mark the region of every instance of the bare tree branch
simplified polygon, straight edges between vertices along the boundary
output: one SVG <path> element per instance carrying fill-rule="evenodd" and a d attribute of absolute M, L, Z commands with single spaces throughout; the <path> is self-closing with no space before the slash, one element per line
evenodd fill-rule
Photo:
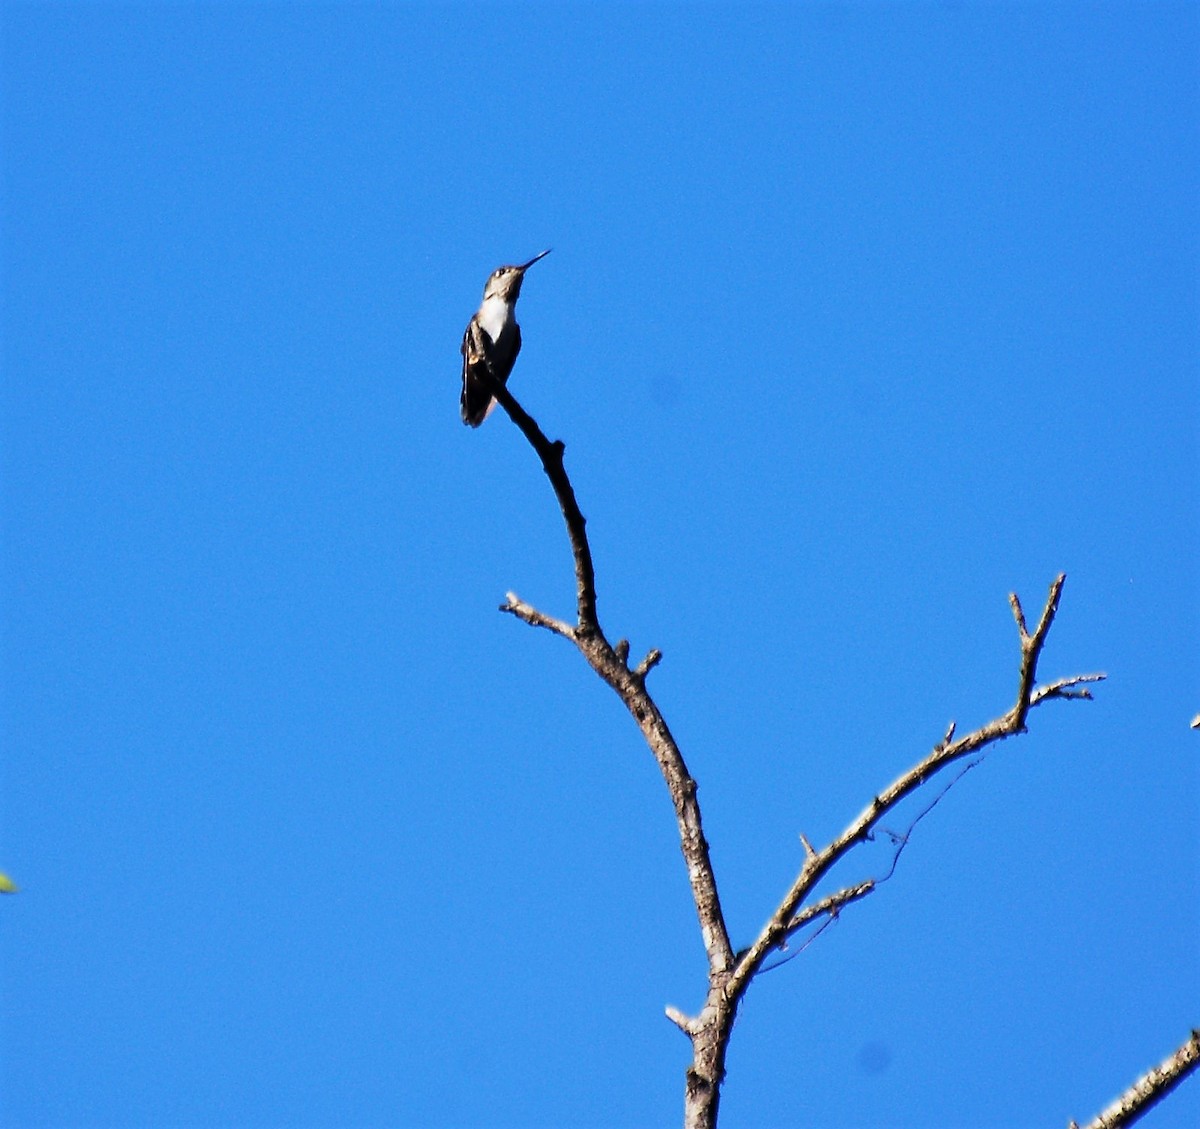
<path fill-rule="evenodd" d="M 733 956 L 696 796 L 697 788 L 668 725 L 645 688 L 645 675 L 661 660 L 661 652 L 653 649 L 633 672 L 627 666 L 629 643 L 622 638 L 614 649 L 605 637 L 597 616 L 593 561 L 585 522 L 563 463 L 564 444 L 550 441 L 506 387 L 487 374 L 491 392 L 537 452 L 553 487 L 567 528 L 575 562 L 578 625 L 572 628 L 539 612 L 510 593 L 501 610 L 511 612 L 531 625 L 545 627 L 573 641 L 598 675 L 614 689 L 633 716 L 658 763 L 673 802 L 685 861 L 711 973 L 723 973 L 732 965 Z"/>
<path fill-rule="evenodd" d="M 1200 1065 L 1200 1030 L 1193 1030 L 1187 1040 L 1161 1063 L 1153 1068 L 1135 1082 L 1110 1105 L 1086 1125 L 1083 1129 L 1119 1129 L 1133 1124 L 1165 1097 Z M 1079 1129 L 1078 1123 L 1071 1121 L 1067 1129 Z"/>
<path fill-rule="evenodd" d="M 1065 577 L 1062 573 L 1053 582 L 1037 628 L 1032 636 L 1028 634 L 1019 599 L 1014 593 L 1010 598 L 1020 637 L 1021 655 L 1018 697 L 1010 711 L 958 740 L 953 740 L 954 724 L 928 756 L 884 789 L 844 831 L 824 849 L 808 856 L 797 878 L 752 945 L 741 955 L 726 990 L 732 996 L 740 996 L 767 956 L 788 935 L 788 924 L 795 916 L 800 905 L 824 875 L 854 847 L 867 839 L 883 815 L 944 767 L 987 746 L 1024 731 L 1028 710 L 1047 698 L 1072 696 L 1069 689 L 1083 682 L 1098 682 L 1105 677 L 1101 674 L 1078 676 L 1049 684 L 1040 695 L 1034 688 L 1037 662 L 1056 611 Z"/>
<path fill-rule="evenodd" d="M 849 886 L 805 907 L 818 882 L 857 845 L 868 839 L 884 815 L 949 764 L 1024 731 L 1029 710 L 1047 699 L 1090 699 L 1089 685 L 1104 679 L 1102 674 L 1077 675 L 1036 687 L 1037 664 L 1056 613 L 1065 577 L 1060 574 L 1054 581 L 1032 635 L 1017 595 L 1009 597 L 1021 642 L 1016 702 L 1007 712 L 958 740 L 953 721 L 930 754 L 886 787 L 837 838 L 819 851 L 801 834 L 805 857 L 799 874 L 750 947 L 734 954 L 723 913 L 707 841 L 704 837 L 696 786 L 675 740 L 645 685 L 647 673 L 662 660 L 661 651 L 653 648 L 633 670 L 628 667 L 630 644 L 625 638 L 610 646 L 598 620 L 593 562 L 584 519 L 563 464 L 564 444 L 550 441 L 505 387 L 487 374 L 491 392 L 533 446 L 554 489 L 565 522 L 575 562 L 577 622 L 574 626 L 544 614 L 511 593 L 500 610 L 573 641 L 597 674 L 614 689 L 638 725 L 659 766 L 670 793 L 709 968 L 709 983 L 703 1008 L 695 1017 L 669 1006 L 666 1014 L 692 1041 L 693 1061 L 686 1074 L 685 1129 L 715 1129 L 728 1043 L 740 1001 L 769 953 L 782 949 L 795 931 L 823 916 L 827 926 L 844 907 L 870 894 L 878 885 L 876 878 Z"/>
<path fill-rule="evenodd" d="M 579 508 L 572 485 L 565 471 L 563 461 L 565 446 L 561 441 L 550 442 L 535 421 L 524 410 L 504 384 L 494 378 L 490 371 L 481 369 L 492 394 L 525 436 L 538 455 L 557 497 L 566 524 L 574 559 L 577 590 L 578 631 L 585 634 L 600 631 L 597 615 L 594 569 L 590 547 L 586 533 L 586 521 Z"/>

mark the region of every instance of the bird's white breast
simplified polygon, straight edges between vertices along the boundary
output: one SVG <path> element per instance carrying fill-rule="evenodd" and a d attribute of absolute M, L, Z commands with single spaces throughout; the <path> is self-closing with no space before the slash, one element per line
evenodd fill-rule
<path fill-rule="evenodd" d="M 478 314 L 478 319 L 481 326 L 493 342 L 497 341 L 505 328 L 511 316 L 512 311 L 510 306 L 498 297 L 489 297 L 483 301 Z"/>

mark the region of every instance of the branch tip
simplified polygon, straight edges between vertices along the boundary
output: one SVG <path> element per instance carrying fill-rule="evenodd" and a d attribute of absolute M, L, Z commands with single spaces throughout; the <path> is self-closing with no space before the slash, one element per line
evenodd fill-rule
<path fill-rule="evenodd" d="M 802 832 L 799 836 L 800 841 L 804 849 L 807 859 L 813 859 L 817 857 L 817 853 L 811 843 Z"/>
<path fill-rule="evenodd" d="M 626 666 L 630 650 L 630 644 L 629 640 L 622 638 L 614 645 L 614 652 L 619 661 Z"/>
<path fill-rule="evenodd" d="M 1066 577 L 1066 573 L 1059 573 L 1051 585 L 1045 606 L 1033 637 L 1040 642 L 1043 641 L 1057 612 L 1062 590 Z"/>
<path fill-rule="evenodd" d="M 1025 617 L 1019 598 L 1015 592 L 1009 594 L 1009 602 L 1023 643 L 1029 639 Z"/>

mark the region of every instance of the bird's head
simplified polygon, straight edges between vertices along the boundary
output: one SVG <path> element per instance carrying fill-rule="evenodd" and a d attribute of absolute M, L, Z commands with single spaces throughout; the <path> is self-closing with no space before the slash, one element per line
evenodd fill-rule
<path fill-rule="evenodd" d="M 519 296 L 525 272 L 532 265 L 551 252 L 549 248 L 523 264 L 502 266 L 491 274 L 485 286 L 484 299 L 499 298 L 507 303 L 514 303 Z"/>

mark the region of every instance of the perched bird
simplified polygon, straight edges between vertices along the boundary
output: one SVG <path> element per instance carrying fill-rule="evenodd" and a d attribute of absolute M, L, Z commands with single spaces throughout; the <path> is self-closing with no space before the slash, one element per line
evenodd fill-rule
<path fill-rule="evenodd" d="M 519 297 L 525 272 L 531 266 L 549 253 L 549 248 L 522 265 L 500 267 L 488 278 L 480 308 L 472 317 L 463 336 L 461 351 L 463 358 L 461 412 L 464 423 L 477 428 L 494 408 L 495 402 L 480 372 L 485 368 L 501 383 L 507 382 L 521 347 L 521 332 L 515 317 L 515 305 Z"/>

